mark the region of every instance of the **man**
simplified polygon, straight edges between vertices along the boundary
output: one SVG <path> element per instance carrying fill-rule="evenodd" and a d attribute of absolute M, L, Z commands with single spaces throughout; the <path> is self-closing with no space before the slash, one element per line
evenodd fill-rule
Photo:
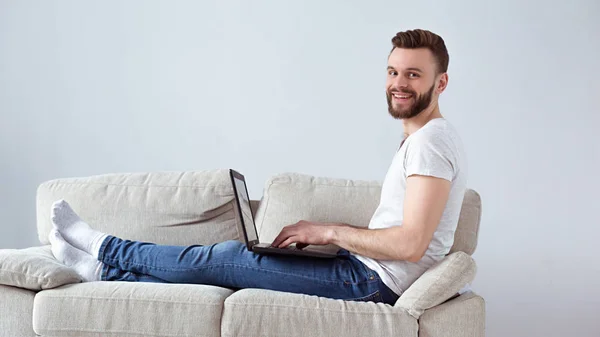
<path fill-rule="evenodd" d="M 106 280 L 210 284 L 237 289 L 244 288 L 261 288 L 348 300 L 383 302 L 393 305 L 400 295 L 425 271 L 448 253 L 452 245 L 466 186 L 466 163 L 460 139 L 455 129 L 442 117 L 438 104 L 438 98 L 448 84 L 448 54 L 442 37 L 427 31 L 415 30 L 398 33 L 392 40 L 393 48 L 388 58 L 386 92 L 389 114 L 403 122 L 405 137 L 394 157 L 382 187 L 380 203 L 366 229 L 338 223 L 316 223 L 304 221 L 285 227 L 273 242 L 273 246 L 284 247 L 294 243 L 298 246 L 335 244 L 341 247 L 336 258 L 330 259 L 255 254 L 239 241 L 229 241 L 208 246 L 166 246 L 124 240 L 93 230 L 62 200 L 52 205 L 52 219 L 55 229 L 49 234 L 53 252 L 57 259 L 76 270 L 85 281 Z"/>

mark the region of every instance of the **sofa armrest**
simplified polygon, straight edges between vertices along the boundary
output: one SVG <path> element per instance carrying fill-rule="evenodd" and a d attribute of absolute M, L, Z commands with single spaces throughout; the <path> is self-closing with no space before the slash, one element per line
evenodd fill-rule
<path fill-rule="evenodd" d="M 37 336 L 32 327 L 33 304 L 36 293 L 32 291 L 3 285 L 0 285 L 0 337 L 35 337 Z"/>
<path fill-rule="evenodd" d="M 51 245 L 34 247 L 23 249 L 0 249 L 0 284 L 35 291 L 54 288 L 65 284 L 82 282 L 80 278 L 74 270 L 64 265 L 55 259 L 51 250 Z"/>
<path fill-rule="evenodd" d="M 476 265 L 471 256 L 463 252 L 459 251 L 451 254 L 447 256 L 428 270 L 407 289 L 396 302 L 395 307 L 399 307 L 408 311 L 414 318 L 418 319 L 424 311 L 440 304 L 457 294 L 459 290 L 472 281 L 476 273 Z"/>
<path fill-rule="evenodd" d="M 421 316 L 419 320 L 419 337 L 485 337 L 485 302 L 482 297 L 472 292 L 467 292 L 442 304 L 427 310 Z"/>

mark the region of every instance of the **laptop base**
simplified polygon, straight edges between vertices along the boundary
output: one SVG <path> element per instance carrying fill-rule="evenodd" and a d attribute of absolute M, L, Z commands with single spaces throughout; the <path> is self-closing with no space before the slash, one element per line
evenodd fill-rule
<path fill-rule="evenodd" d="M 256 253 L 261 254 L 279 255 L 300 256 L 305 256 L 321 258 L 333 258 L 337 257 L 337 253 L 317 251 L 309 248 L 299 249 L 293 246 L 287 248 L 283 248 L 271 247 L 270 244 L 261 243 L 253 245 L 251 250 Z"/>

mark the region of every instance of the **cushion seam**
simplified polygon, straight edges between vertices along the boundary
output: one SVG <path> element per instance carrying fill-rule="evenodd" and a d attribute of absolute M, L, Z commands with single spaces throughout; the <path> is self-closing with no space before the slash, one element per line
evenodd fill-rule
<path fill-rule="evenodd" d="M 268 186 L 265 190 L 266 204 L 264 208 L 264 210 L 261 215 L 263 215 L 260 224 L 260 228 L 256 228 L 259 235 L 261 234 L 266 216 L 264 216 L 268 210 L 271 197 L 270 196 L 270 190 L 274 183 L 271 181 Z M 258 212 L 257 215 L 259 215 Z"/>
<path fill-rule="evenodd" d="M 195 305 L 199 304 L 203 306 L 209 305 L 212 306 L 222 306 L 224 302 L 216 303 L 209 303 L 187 302 L 180 301 L 162 300 L 145 299 L 125 298 L 119 298 L 97 297 L 70 296 L 57 296 L 44 294 L 39 296 L 43 298 L 66 299 L 79 299 L 92 300 L 115 301 L 121 301 L 119 302 L 127 301 L 148 302 L 155 303 L 153 302 L 162 303 L 167 303 L 182 304 Z"/>
<path fill-rule="evenodd" d="M 88 332 L 92 332 L 115 333 L 126 333 L 147 336 L 168 337 L 172 337 L 189 336 L 189 334 L 157 334 L 146 332 L 135 332 L 128 330 L 115 330 L 93 329 L 84 329 L 68 328 L 60 329 L 44 328 L 39 330 L 48 332 L 53 331 L 72 331 L 79 332 L 77 331 Z M 199 335 L 202 336 L 209 336 L 207 335 Z M 196 336 L 198 335 L 193 335 Z"/>
<path fill-rule="evenodd" d="M 482 206 L 480 201 L 478 204 L 477 210 L 478 209 L 477 225 L 475 233 L 475 239 L 474 241 L 475 243 L 473 248 L 471 254 L 473 254 L 476 248 L 478 240 L 478 237 L 481 220 L 482 212 Z"/>
<path fill-rule="evenodd" d="M 367 185 L 363 186 L 349 185 L 338 185 L 322 183 L 314 183 L 294 182 L 271 182 L 271 185 L 294 185 L 315 186 L 327 186 L 331 187 L 350 188 L 372 188 L 381 189 L 382 185 Z"/>
<path fill-rule="evenodd" d="M 275 307 L 293 309 L 300 309 L 304 310 L 313 311 L 319 310 L 320 311 L 337 312 L 357 314 L 374 315 L 398 315 L 398 312 L 387 312 L 358 311 L 340 310 L 336 309 L 318 308 L 305 308 L 297 306 L 284 305 L 274 304 L 261 304 L 231 303 L 227 302 L 225 307 L 230 306 L 236 306 L 240 307 L 243 306 L 266 307 Z"/>
<path fill-rule="evenodd" d="M 139 187 L 148 188 L 152 187 L 169 188 L 177 188 L 181 187 L 199 189 L 204 189 L 216 187 L 223 188 L 227 188 L 232 186 L 228 185 L 206 185 L 202 186 L 198 185 L 146 185 L 124 184 L 112 183 L 90 182 L 49 182 L 44 184 L 44 186 L 69 185 L 91 185 L 112 186 L 135 187 Z"/>

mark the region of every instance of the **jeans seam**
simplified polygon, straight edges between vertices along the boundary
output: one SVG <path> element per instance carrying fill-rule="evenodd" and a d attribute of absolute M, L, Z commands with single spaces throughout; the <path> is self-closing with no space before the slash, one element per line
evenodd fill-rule
<path fill-rule="evenodd" d="M 108 279 L 108 270 L 110 266 L 107 264 L 105 263 L 104 262 L 101 270 L 100 281 L 104 281 Z"/>
<path fill-rule="evenodd" d="M 105 256 L 105 251 L 106 247 L 111 239 L 114 237 L 110 235 L 108 235 L 104 240 L 101 245 L 99 249 L 98 258 L 99 261 L 103 261 Z"/>
<path fill-rule="evenodd" d="M 350 299 L 348 300 L 355 301 L 363 301 L 378 300 L 382 302 L 383 302 L 382 294 L 381 294 L 380 290 L 375 290 L 375 291 L 369 294 L 368 295 Z"/>

